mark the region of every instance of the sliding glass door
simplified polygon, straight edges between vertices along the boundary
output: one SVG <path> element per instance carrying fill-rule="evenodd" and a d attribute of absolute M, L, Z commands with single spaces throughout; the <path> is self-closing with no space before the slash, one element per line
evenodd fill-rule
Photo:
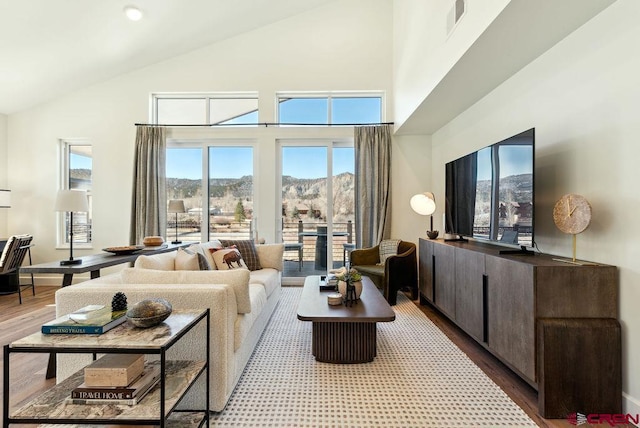
<path fill-rule="evenodd" d="M 355 242 L 353 234 L 354 210 L 354 167 L 353 148 L 345 144 L 328 142 L 307 144 L 298 143 L 281 143 L 281 227 L 280 236 L 286 245 L 284 277 L 295 277 L 313 274 L 325 274 L 328 270 L 344 265 L 346 243 Z"/>

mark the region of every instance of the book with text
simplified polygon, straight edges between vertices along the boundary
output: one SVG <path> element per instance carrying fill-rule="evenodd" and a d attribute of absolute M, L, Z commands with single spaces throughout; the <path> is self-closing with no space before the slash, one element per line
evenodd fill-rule
<path fill-rule="evenodd" d="M 126 321 L 126 310 L 118 311 L 112 311 L 110 307 L 106 307 L 103 305 L 89 305 L 74 312 L 42 325 L 41 330 L 43 334 L 101 334 L 121 324 Z"/>
<path fill-rule="evenodd" d="M 84 383 L 75 388 L 71 392 L 71 397 L 67 400 L 73 404 L 118 404 L 133 405 L 138 403 L 160 380 L 160 369 L 159 364 L 152 364 L 145 367 L 145 370 L 139 378 L 126 387 L 88 387 Z"/>

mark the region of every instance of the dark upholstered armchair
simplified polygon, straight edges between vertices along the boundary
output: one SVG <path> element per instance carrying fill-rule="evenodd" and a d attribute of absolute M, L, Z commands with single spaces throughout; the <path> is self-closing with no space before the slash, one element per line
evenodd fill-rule
<path fill-rule="evenodd" d="M 350 260 L 351 266 L 355 268 L 364 275 L 370 277 L 374 284 L 383 291 L 383 295 L 390 305 L 396 304 L 398 290 L 406 287 L 410 289 L 412 299 L 417 299 L 418 294 L 416 244 L 405 241 L 400 241 L 398 245 L 398 254 L 387 258 L 384 265 L 378 265 L 380 260 L 379 245 L 371 248 L 353 250 L 350 255 Z"/>

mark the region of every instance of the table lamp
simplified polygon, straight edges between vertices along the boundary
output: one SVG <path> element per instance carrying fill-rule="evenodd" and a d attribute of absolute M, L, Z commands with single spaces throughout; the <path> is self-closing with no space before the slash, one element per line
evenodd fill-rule
<path fill-rule="evenodd" d="M 175 213 L 175 219 L 176 239 L 170 243 L 174 244 L 181 244 L 182 242 L 178 240 L 178 213 L 182 213 L 186 212 L 183 200 L 170 200 L 168 207 L 168 213 Z"/>
<path fill-rule="evenodd" d="M 435 196 L 430 192 L 426 192 L 414 195 L 410 200 L 410 204 L 412 209 L 417 213 L 421 215 L 430 215 L 430 229 L 427 233 L 427 236 L 431 239 L 437 238 L 439 232 L 433 230 L 433 218 L 432 214 L 436 211 Z"/>
<path fill-rule="evenodd" d="M 70 255 L 69 259 L 60 261 L 60 265 L 73 265 L 82 263 L 82 259 L 74 259 L 73 254 L 73 243 L 74 239 L 73 226 L 73 212 L 89 212 L 89 206 L 86 190 L 65 190 L 67 189 L 58 191 L 54 209 L 59 212 L 70 212 L 69 233 Z"/>

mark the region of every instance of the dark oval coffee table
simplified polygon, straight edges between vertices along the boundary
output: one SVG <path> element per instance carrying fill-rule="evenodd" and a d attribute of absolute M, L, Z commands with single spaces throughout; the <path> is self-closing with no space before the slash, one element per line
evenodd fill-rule
<path fill-rule="evenodd" d="M 335 306 L 329 305 L 327 299 L 328 291 L 321 291 L 319 286 L 320 276 L 310 276 L 305 279 L 304 287 L 298 308 L 297 316 L 299 320 L 312 322 L 312 353 L 317 361 L 341 364 L 347 364 L 371 362 L 376 357 L 377 322 L 390 322 L 395 320 L 395 313 L 379 291 L 368 277 L 363 277 L 363 290 L 360 298 L 357 303 L 349 307 L 343 304 Z"/>

